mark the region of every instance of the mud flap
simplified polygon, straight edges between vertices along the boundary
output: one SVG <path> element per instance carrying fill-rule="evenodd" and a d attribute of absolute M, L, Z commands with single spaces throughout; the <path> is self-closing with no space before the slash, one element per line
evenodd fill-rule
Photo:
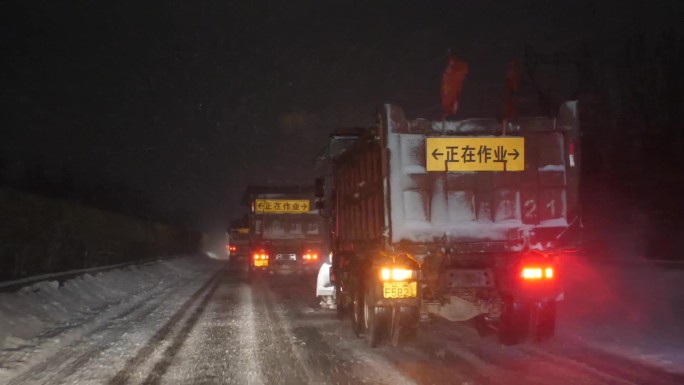
<path fill-rule="evenodd" d="M 391 308 L 391 323 L 390 321 L 391 343 L 394 348 L 396 348 L 406 343 L 414 341 L 417 335 L 418 324 L 420 320 L 419 308 L 415 307 L 405 307 L 395 306 Z"/>
<path fill-rule="evenodd" d="M 529 303 L 511 298 L 504 300 L 504 305 L 498 326 L 498 338 L 500 343 L 504 345 L 514 345 L 522 343 L 526 341 L 529 333 L 530 315 L 530 310 Z"/>
<path fill-rule="evenodd" d="M 375 306 L 376 300 L 372 290 L 368 290 L 365 295 L 364 308 L 364 322 L 366 330 L 366 337 L 369 347 L 374 348 L 380 345 L 380 344 L 386 337 L 388 335 L 390 323 L 387 316 L 389 313 L 386 308 L 377 306 Z"/>
<path fill-rule="evenodd" d="M 534 337 L 534 341 L 538 342 L 547 340 L 551 338 L 555 335 L 556 311 L 556 301 L 550 301 L 548 302 L 538 302 L 534 303 L 533 315 L 535 316 L 536 320 L 534 323 L 535 326 L 533 335 Z"/>
<path fill-rule="evenodd" d="M 351 318 L 352 330 L 354 334 L 357 338 L 362 336 L 364 333 L 363 327 L 364 307 L 363 297 L 360 290 L 356 287 L 354 287 L 351 297 L 352 297 L 351 310 Z"/>

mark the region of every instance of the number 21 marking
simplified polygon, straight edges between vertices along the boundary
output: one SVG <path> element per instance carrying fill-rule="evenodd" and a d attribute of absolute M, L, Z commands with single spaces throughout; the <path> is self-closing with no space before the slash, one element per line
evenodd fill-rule
<path fill-rule="evenodd" d="M 535 200 L 531 199 L 525 202 L 523 206 L 524 206 L 525 210 L 525 218 L 529 219 L 533 219 L 536 215 L 536 211 L 537 205 Z"/>

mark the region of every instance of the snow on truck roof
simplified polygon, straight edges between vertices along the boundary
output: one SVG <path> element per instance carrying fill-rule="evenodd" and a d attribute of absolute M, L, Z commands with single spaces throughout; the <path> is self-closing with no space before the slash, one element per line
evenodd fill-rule
<path fill-rule="evenodd" d="M 450 134 L 454 135 L 463 134 L 471 135 L 476 134 L 487 135 L 507 133 L 546 131 L 550 129 L 559 130 L 570 130 L 577 129 L 577 122 L 578 118 L 576 101 L 570 101 L 562 104 L 557 117 L 519 117 L 503 120 L 495 118 L 473 118 L 458 120 L 433 120 L 418 118 L 410 120 L 406 118 L 403 110 L 397 106 L 386 103 L 383 107 L 382 116 L 388 126 L 390 132 L 403 133 L 442 134 Z"/>
<path fill-rule="evenodd" d="M 380 144 L 389 148 L 388 182 L 391 205 L 389 225 L 391 241 L 395 243 L 406 241 L 421 243 L 444 237 L 455 242 L 476 242 L 480 241 L 524 243 L 530 230 L 541 230 L 545 238 L 560 236 L 575 218 L 566 196 L 568 187 L 559 185 L 540 185 L 547 204 L 553 207 L 542 214 L 527 214 L 523 222 L 522 213 L 537 212 L 529 210 L 530 203 L 519 183 L 483 192 L 482 204 L 474 204 L 479 190 L 471 187 L 475 181 L 469 172 L 449 172 L 439 179 L 428 172 L 427 167 L 425 151 L 428 137 L 461 137 L 538 136 L 532 143 L 536 146 L 544 146 L 545 151 L 536 152 L 531 166 L 547 181 L 566 181 L 566 166 L 562 155 L 563 141 L 578 140 L 579 132 L 577 101 L 562 104 L 557 117 L 523 117 L 503 120 L 489 118 L 437 121 L 425 119 L 407 119 L 402 109 L 388 103 L 378 111 L 379 120 L 373 126 L 363 129 L 340 129 L 332 132 L 328 145 L 317 157 L 318 165 L 345 159 L 350 151 L 363 151 L 366 142 Z M 508 178 L 509 183 L 516 179 Z"/>
<path fill-rule="evenodd" d="M 515 134 L 523 131 L 527 132 L 546 131 L 550 129 L 564 131 L 578 131 L 578 108 L 577 101 L 569 101 L 562 104 L 557 117 L 524 117 L 502 120 L 491 118 L 471 118 L 467 119 L 438 121 L 421 118 L 408 120 L 400 107 L 390 104 L 383 105 L 381 111 L 384 116 L 390 132 L 405 133 L 455 135 L 461 134 L 472 135 L 500 135 L 504 132 L 510 134 Z M 359 138 L 373 134 L 377 129 L 380 122 L 373 126 L 365 128 L 361 127 L 341 128 L 334 130 L 330 135 L 328 143 L 315 158 L 315 164 L 320 165 L 338 157 L 351 148 Z"/>

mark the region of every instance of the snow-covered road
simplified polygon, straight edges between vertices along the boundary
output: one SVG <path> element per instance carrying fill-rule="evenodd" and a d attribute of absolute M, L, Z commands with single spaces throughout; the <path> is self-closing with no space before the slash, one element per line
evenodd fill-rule
<path fill-rule="evenodd" d="M 11 294 L 0 294 L 0 383 L 25 384 L 359 384 L 684 384 L 683 348 L 674 318 L 666 321 L 658 332 L 643 332 L 643 342 L 632 335 L 634 322 L 624 318 L 621 307 L 610 313 L 610 325 L 601 324 L 602 307 L 613 306 L 610 295 L 619 284 L 601 279 L 601 288 L 591 287 L 585 279 L 569 280 L 568 298 L 559 311 L 559 337 L 545 344 L 501 347 L 494 338 L 481 338 L 471 325 L 434 320 L 423 324 L 417 344 L 397 350 L 387 347 L 369 349 L 362 340 L 354 338 L 348 321 L 339 321 L 333 311 L 320 309 L 314 295 L 315 277 L 258 277 L 250 281 L 242 269 L 227 266 L 224 262 L 198 258 L 180 258 L 142 267 L 111 271 L 68 281 L 62 286 L 45 282 Z M 680 283 L 684 273 L 651 272 L 659 277 L 657 291 Z M 568 267 L 588 279 L 595 279 L 585 265 L 576 263 Z M 625 274 L 635 289 L 638 278 Z M 641 300 L 637 295 L 632 303 L 639 307 Z M 653 343 L 669 336 L 667 342 Z M 585 296 L 594 296 L 588 303 Z"/>

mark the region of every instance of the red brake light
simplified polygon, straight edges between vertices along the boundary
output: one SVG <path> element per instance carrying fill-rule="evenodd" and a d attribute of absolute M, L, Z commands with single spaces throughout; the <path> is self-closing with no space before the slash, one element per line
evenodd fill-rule
<path fill-rule="evenodd" d="M 255 260 L 259 260 L 259 259 L 263 260 L 268 259 L 268 255 L 265 250 L 261 249 L 262 250 L 255 251 L 253 255 L 253 259 Z"/>
<path fill-rule="evenodd" d="M 532 279 L 541 279 L 543 275 L 542 274 L 542 269 L 537 267 L 526 267 L 522 269 L 522 271 L 521 275 L 523 279 L 531 280 Z"/>
<path fill-rule="evenodd" d="M 524 266 L 521 271 L 521 277 L 525 280 L 532 280 L 553 279 L 555 275 L 554 269 L 553 267 L 529 266 Z"/>
<path fill-rule="evenodd" d="M 546 267 L 548 268 L 545 268 L 545 278 L 550 279 L 552 279 L 554 276 L 554 269 L 550 267 Z"/>

